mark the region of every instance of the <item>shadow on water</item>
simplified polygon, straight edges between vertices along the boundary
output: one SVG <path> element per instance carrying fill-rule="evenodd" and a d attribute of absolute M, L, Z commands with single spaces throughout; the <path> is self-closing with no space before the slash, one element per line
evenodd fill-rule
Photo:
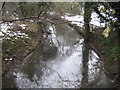
<path fill-rule="evenodd" d="M 14 70 L 11 73 L 12 77 L 10 77 L 11 79 L 9 80 L 14 82 L 3 82 L 5 83 L 5 87 L 17 86 L 19 88 L 78 88 L 82 86 L 87 87 L 93 87 L 98 85 L 98 87 L 101 87 L 102 84 L 106 85 L 106 83 L 108 83 L 105 76 L 103 78 L 104 73 L 101 73 L 100 75 L 100 68 L 99 70 L 100 63 L 98 63 L 99 59 L 100 59 L 96 53 L 94 51 L 90 50 L 88 44 L 84 44 L 83 43 L 84 39 L 73 30 L 69 27 L 65 25 L 53 25 L 49 24 L 47 29 L 52 33 L 46 36 L 44 34 L 45 42 L 41 43 L 39 47 L 27 58 L 25 63 L 21 66 L 20 70 L 19 68 Z M 83 59 L 87 59 L 85 60 L 83 62 Z M 94 83 L 90 83 L 91 82 L 92 82 L 95 81 Z M 11 86 L 8 86 L 9 84 L 10 83 Z M 83 48 L 83 45 L 86 46 Z M 6 78 L 7 79 L 6 81 L 10 79 Z M 91 52 L 91 56 L 90 54 L 89 52 Z M 85 57 L 83 56 L 84 54 L 85 56 Z M 88 85 L 89 82 L 90 84 Z M 102 86 L 105 87 L 107 86 Z"/>

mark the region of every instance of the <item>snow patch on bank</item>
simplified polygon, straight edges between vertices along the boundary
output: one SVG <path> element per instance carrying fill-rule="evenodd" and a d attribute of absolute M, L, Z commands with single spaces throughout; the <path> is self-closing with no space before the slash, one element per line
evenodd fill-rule
<path fill-rule="evenodd" d="M 1 29 L 0 32 L 0 38 L 1 36 L 0 40 L 6 39 L 10 39 L 10 37 L 14 37 L 14 39 L 22 38 L 26 37 L 24 38 L 29 38 L 29 36 L 27 34 L 23 33 L 20 31 L 15 31 L 11 30 L 13 29 L 13 23 L 3 23 L 5 24 L 1 24 L 0 29 Z M 20 29 L 26 29 L 26 25 L 24 24 L 20 24 L 18 25 L 22 28 Z"/>
<path fill-rule="evenodd" d="M 78 26 L 82 27 L 84 24 L 84 17 L 81 15 L 72 16 L 68 15 L 70 16 L 66 15 L 65 16 L 61 16 L 61 18 L 68 19 L 66 20 L 71 21 L 72 24 L 76 24 Z M 100 19 L 96 13 L 94 11 L 91 15 L 91 20 L 90 24 L 92 24 L 99 27 L 105 27 L 105 23 L 101 23 L 100 20 Z"/>
<path fill-rule="evenodd" d="M 79 15 L 73 16 L 66 16 L 68 15 L 60 17 L 66 19 L 69 21 L 71 21 L 72 24 L 76 24 L 78 26 L 82 27 L 84 24 L 84 17 Z"/>

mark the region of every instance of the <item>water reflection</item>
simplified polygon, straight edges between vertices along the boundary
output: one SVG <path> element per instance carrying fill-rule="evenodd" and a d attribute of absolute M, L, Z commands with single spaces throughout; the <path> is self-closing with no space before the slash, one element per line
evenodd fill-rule
<path fill-rule="evenodd" d="M 38 79 L 37 77 L 37 81 L 35 80 L 31 81 L 28 76 L 24 75 L 23 72 L 20 71 L 17 75 L 18 79 L 17 78 L 17 82 L 20 88 L 21 87 L 28 87 L 30 86 L 35 87 L 33 86 L 37 87 L 50 87 L 54 88 L 61 87 L 77 87 L 80 83 L 81 77 L 82 77 L 81 75 L 82 61 L 80 49 L 81 49 L 82 45 L 78 47 L 76 44 L 76 47 L 73 47 L 77 49 L 68 57 L 69 56 L 63 57 L 59 57 L 59 56 L 50 61 L 44 61 L 45 66 L 43 66 L 43 64 L 38 65 L 40 66 L 40 65 L 42 66 L 41 70 L 43 73 L 43 75 Z M 26 84 L 22 84 L 25 83 L 25 82 L 29 83 L 28 86 Z M 36 82 L 39 84 L 36 86 L 35 82 Z M 22 78 L 21 77 L 24 77 L 24 79 Z M 22 69 L 25 70 L 25 68 Z M 80 60 L 81 57 L 81 62 Z M 38 73 L 40 72 L 35 72 Z M 36 76 L 38 77 L 37 74 Z M 20 77 L 18 77 L 19 75 Z M 40 70 L 40 67 L 39 68 Z"/>
<path fill-rule="evenodd" d="M 2 78 L 2 82 L 5 82 L 3 83 L 2 83 L 2 87 L 7 88 L 16 88 L 17 87 L 15 78 L 17 78 L 13 75 L 10 75 L 8 78 L 8 76 L 4 78 Z"/>
<path fill-rule="evenodd" d="M 84 38 L 83 40 L 74 30 L 73 30 L 69 27 L 65 25 L 56 25 L 56 26 L 49 24 L 48 27 L 48 32 L 50 29 L 51 34 L 50 34 L 44 37 L 46 38 L 47 37 L 46 41 L 39 46 L 38 48 L 32 55 L 28 57 L 25 64 L 19 69 L 13 72 L 13 75 L 17 77 L 14 79 L 17 86 L 17 87 L 22 88 L 74 88 L 76 87 L 77 88 L 81 86 L 81 83 L 83 79 L 87 77 L 87 83 L 90 82 L 92 82 L 92 84 L 89 84 L 91 88 L 95 86 L 92 86 L 100 83 L 102 78 L 101 78 L 103 74 L 102 72 L 99 76 L 100 70 L 98 67 L 96 70 L 96 66 L 98 66 L 101 64 L 97 63 L 99 59 L 99 58 L 95 52 L 91 50 L 86 53 L 89 54 L 89 58 L 85 57 L 88 59 L 87 63 L 85 62 L 84 64 L 83 59 L 83 54 L 82 52 L 84 43 L 83 45 Z M 87 72 L 88 73 L 83 74 L 83 67 L 85 71 L 86 70 L 87 70 Z M 98 77 L 97 79 L 97 83 L 96 84 L 95 78 Z M 95 82 L 93 85 L 93 81 L 95 81 Z M 97 86 L 99 87 L 101 84 Z M 86 67 L 88 69 L 85 69 L 85 68 Z M 86 77 L 85 74 L 87 75 Z"/>

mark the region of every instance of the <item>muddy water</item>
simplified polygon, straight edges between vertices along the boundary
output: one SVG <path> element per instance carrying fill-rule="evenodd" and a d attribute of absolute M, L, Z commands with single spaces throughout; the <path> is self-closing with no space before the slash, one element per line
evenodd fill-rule
<path fill-rule="evenodd" d="M 82 52 L 84 43 L 84 39 L 72 29 L 69 27 L 65 25 L 53 25 L 49 24 L 47 30 L 52 33 L 51 34 L 46 36 L 45 34 L 44 37 L 45 38 L 46 38 L 43 44 L 37 48 L 37 50 L 33 52 L 30 56 L 25 59 L 27 61 L 20 67 L 22 68 L 15 69 L 11 72 L 11 76 L 8 76 L 10 77 L 4 79 L 4 87 L 9 87 L 28 88 L 77 88 L 81 87 L 81 82 L 84 76 L 82 74 L 84 68 L 83 65 L 83 56 Z M 102 87 L 110 87 L 111 83 L 111 82 L 105 75 L 101 68 L 99 68 L 101 65 L 100 59 L 96 53 L 92 50 L 89 53 L 88 69 L 88 87 L 94 88 L 97 87 L 101 88 Z"/>

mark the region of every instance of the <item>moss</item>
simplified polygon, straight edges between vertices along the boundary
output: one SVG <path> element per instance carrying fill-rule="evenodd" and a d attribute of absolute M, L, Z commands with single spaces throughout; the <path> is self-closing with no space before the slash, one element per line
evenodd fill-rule
<path fill-rule="evenodd" d="M 102 43 L 105 48 L 104 47 L 105 51 L 104 49 L 105 53 L 105 54 L 110 62 L 110 63 L 117 62 L 115 61 L 119 59 L 117 59 L 119 55 L 118 51 L 120 50 L 120 46 L 118 46 L 118 41 L 117 32 L 115 31 L 111 31 L 110 36 L 107 38 L 103 39 L 103 42 Z"/>
<path fill-rule="evenodd" d="M 34 50 L 34 48 L 35 50 L 38 45 L 38 42 L 36 42 L 32 41 L 30 45 L 27 46 L 28 51 L 30 52 Z"/>
<path fill-rule="evenodd" d="M 4 58 L 7 58 L 12 57 L 14 56 L 12 55 L 17 56 L 15 55 L 21 51 L 20 49 L 24 48 L 23 47 L 29 51 L 30 53 L 32 51 L 37 47 L 38 43 L 37 41 L 36 43 L 34 39 L 18 38 L 20 39 L 16 39 L 12 40 L 14 39 L 8 39 L 10 40 L 7 39 L 3 40 L 3 47 L 2 45 L 3 49 L 3 55 L 2 55 L 4 60 Z"/>
<path fill-rule="evenodd" d="M 18 39 L 14 39 L 17 37 L 12 36 L 14 37 L 6 36 L 10 38 L 8 39 L 6 39 L 2 40 L 2 54 L 3 60 L 6 58 L 11 58 L 18 57 L 20 53 L 27 52 L 27 53 L 31 52 L 38 46 L 38 42 L 41 36 L 42 36 L 41 32 L 39 32 L 40 30 L 40 25 L 39 25 L 35 22 L 31 23 L 33 22 L 25 23 L 28 25 L 28 28 L 25 29 L 27 30 L 19 31 L 28 35 L 28 37 L 24 36 L 22 37 L 20 36 L 16 38 Z M 12 30 L 15 31 L 17 30 Z"/>
<path fill-rule="evenodd" d="M 37 47 L 38 44 L 37 41 L 34 40 L 34 38 L 29 39 L 31 38 L 27 38 L 23 37 L 23 38 L 14 39 L 12 38 L 8 39 L 4 39 L 2 42 L 2 52 L 3 56 L 2 54 L 3 60 L 6 58 L 14 57 L 18 57 L 16 56 L 21 52 L 27 51 L 26 50 L 31 52 L 33 50 Z M 25 51 L 22 51 L 23 50 Z"/>
<path fill-rule="evenodd" d="M 25 39 L 18 38 L 20 39 L 14 39 L 10 38 L 12 39 L 4 39 L 2 43 L 3 43 L 2 50 L 3 48 L 2 52 L 3 50 L 3 58 L 7 58 L 10 57 L 17 52 L 17 50 L 22 46 L 26 44 L 24 42 L 28 39 L 23 38 Z"/>
<path fill-rule="evenodd" d="M 119 60 L 117 59 L 119 55 L 118 50 L 120 50 L 120 46 L 113 46 L 112 48 L 108 50 L 106 54 L 110 61 L 115 62 L 113 61 Z"/>

